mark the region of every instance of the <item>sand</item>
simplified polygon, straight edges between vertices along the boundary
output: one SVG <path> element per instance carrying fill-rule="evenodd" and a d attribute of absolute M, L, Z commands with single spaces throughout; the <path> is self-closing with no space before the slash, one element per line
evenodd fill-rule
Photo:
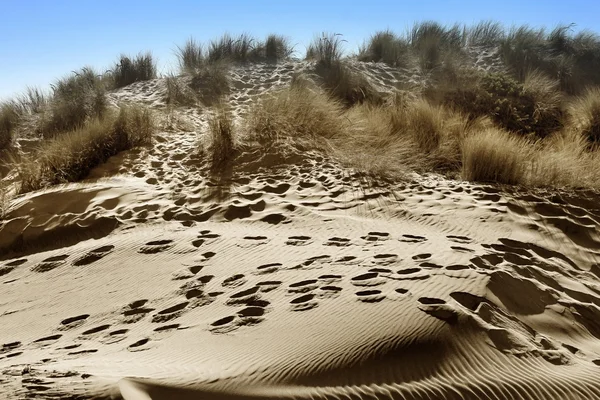
<path fill-rule="evenodd" d="M 255 152 L 226 182 L 211 178 L 195 150 L 210 110 L 183 108 L 171 115 L 192 129 L 161 130 L 152 147 L 124 152 L 94 170 L 88 180 L 28 194 L 14 199 L 0 234 L 0 398 L 247 399 L 375 399 L 600 399 L 600 198 L 596 193 L 523 190 L 455 181 L 433 176 L 421 176 L 379 187 L 365 187 L 359 175 L 316 153 L 288 154 L 289 164 L 272 165 Z M 233 70 L 234 90 L 229 97 L 234 110 L 240 116 L 256 94 L 290 83 L 292 74 L 307 69 L 307 63 L 291 62 L 276 66 L 258 65 Z M 112 101 L 140 102 L 162 111 L 163 79 L 135 84 L 110 94 Z M 358 63 L 383 90 L 399 79 L 386 66 Z"/>

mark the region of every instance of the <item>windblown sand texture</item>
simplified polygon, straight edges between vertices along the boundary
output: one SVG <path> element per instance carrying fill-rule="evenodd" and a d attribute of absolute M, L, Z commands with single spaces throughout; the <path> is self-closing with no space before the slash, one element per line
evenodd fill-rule
<path fill-rule="evenodd" d="M 525 191 L 418 176 L 406 182 L 366 188 L 359 175 L 317 154 L 301 153 L 290 156 L 295 162 L 272 167 L 260 152 L 245 155 L 246 162 L 227 180 L 210 179 L 205 163 L 195 150 L 211 110 L 181 108 L 175 115 L 192 129 L 159 132 L 152 147 L 122 153 L 94 171 L 85 182 L 56 187 L 17 198 L 0 230 L 0 397 L 53 399 L 111 398 L 144 399 L 600 399 L 600 203 L 597 194 Z M 239 116 L 256 95 L 289 83 L 293 74 L 309 68 L 305 62 L 277 64 L 234 68 L 230 104 Z M 163 110 L 164 81 L 139 82 L 110 94 L 111 101 L 139 102 Z M 408 70 L 403 77 L 382 65 L 358 63 L 357 67 L 382 91 L 405 79 L 421 79 Z"/>

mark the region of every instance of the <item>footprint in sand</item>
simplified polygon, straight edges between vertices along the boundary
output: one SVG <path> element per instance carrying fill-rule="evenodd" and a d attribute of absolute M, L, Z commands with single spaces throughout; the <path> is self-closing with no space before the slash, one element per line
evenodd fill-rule
<path fill-rule="evenodd" d="M 150 312 L 154 311 L 154 308 L 142 307 L 147 303 L 148 299 L 140 299 L 142 300 L 137 300 L 133 302 L 126 306 L 122 314 L 124 318 L 124 323 L 133 323 L 137 322 L 146 316 Z"/>
<path fill-rule="evenodd" d="M 53 335 L 47 336 L 33 341 L 34 344 L 36 344 L 40 345 L 44 347 L 54 343 L 59 340 L 62 336 L 61 334 L 55 334 Z"/>
<path fill-rule="evenodd" d="M 427 241 L 427 238 L 426 238 L 422 236 L 408 234 L 404 234 L 399 240 L 399 241 L 407 243 L 419 243 Z"/>
<path fill-rule="evenodd" d="M 247 281 L 247 280 L 243 274 L 237 274 L 227 278 L 223 281 L 221 285 L 224 287 L 235 288 L 244 285 Z"/>
<path fill-rule="evenodd" d="M 263 321 L 264 321 L 264 316 L 266 312 L 265 308 L 256 306 L 249 306 L 237 312 L 237 316 L 239 317 L 237 325 L 242 326 L 246 326 L 255 325 Z"/>
<path fill-rule="evenodd" d="M 119 329 L 110 332 L 105 335 L 100 341 L 105 344 L 110 344 L 119 342 L 123 340 L 128 336 L 126 334 L 130 331 L 127 329 Z"/>
<path fill-rule="evenodd" d="M 367 303 L 374 303 L 379 302 L 385 299 L 386 296 L 379 290 L 365 290 L 357 292 L 356 291 L 356 295 L 359 301 Z"/>
<path fill-rule="evenodd" d="M 281 286 L 282 282 L 283 281 L 261 281 L 263 282 L 258 282 L 256 285 L 261 293 L 267 293 L 271 291 L 275 290 Z"/>
<path fill-rule="evenodd" d="M 373 243 L 388 240 L 390 235 L 386 232 L 369 232 L 366 236 L 362 236 L 361 239 L 365 240 L 365 241 Z"/>
<path fill-rule="evenodd" d="M 209 327 L 209 330 L 214 333 L 225 333 L 233 331 L 233 330 L 238 329 L 238 325 L 236 323 L 236 316 L 228 316 L 217 320 L 211 323 Z"/>
<path fill-rule="evenodd" d="M 457 243 L 466 244 L 472 243 L 473 240 L 470 238 L 465 236 L 451 235 L 447 235 L 447 237 L 449 240 Z"/>
<path fill-rule="evenodd" d="M 322 256 L 318 256 L 312 257 L 303 262 L 295 267 L 294 269 L 307 269 L 318 268 L 324 264 L 327 264 L 331 262 L 331 256 L 327 255 L 320 255 Z"/>
<path fill-rule="evenodd" d="M 60 255 L 58 256 L 49 257 L 33 267 L 32 267 L 31 271 L 41 273 L 50 271 L 65 264 L 65 260 L 70 256 L 68 255 Z"/>
<path fill-rule="evenodd" d="M 150 347 L 146 345 L 150 342 L 150 339 L 146 338 L 137 341 L 133 343 L 127 347 L 127 350 L 131 352 L 135 352 L 148 350 L 149 348 Z"/>
<path fill-rule="evenodd" d="M 104 324 L 91 329 L 85 331 L 80 334 L 83 336 L 90 336 L 100 332 L 102 332 L 110 328 L 112 326 L 108 324 Z"/>
<path fill-rule="evenodd" d="M 351 240 L 347 238 L 333 237 L 329 239 L 327 239 L 329 240 L 323 244 L 326 246 L 346 247 L 351 245 Z"/>
<path fill-rule="evenodd" d="M 236 246 L 242 248 L 248 248 L 255 247 L 261 245 L 267 244 L 270 240 L 265 236 L 246 236 L 243 238 L 243 242 L 237 243 Z"/>
<path fill-rule="evenodd" d="M 330 274 L 326 274 L 318 277 L 319 280 L 326 284 L 330 284 L 341 281 L 343 277 L 342 275 Z"/>
<path fill-rule="evenodd" d="M 10 352 L 22 346 L 22 343 L 19 341 L 14 341 L 16 342 L 12 342 L 4 344 L 0 348 L 0 354 L 2 354 Z"/>
<path fill-rule="evenodd" d="M 188 305 L 190 301 L 186 301 L 167 308 L 160 311 L 152 317 L 152 323 L 161 323 L 169 321 L 178 317 L 182 315 L 185 309 Z"/>
<path fill-rule="evenodd" d="M 398 262 L 398 255 L 396 254 L 389 254 L 385 253 L 387 254 L 377 254 L 373 256 L 373 260 L 372 263 L 376 265 L 380 265 L 384 266 L 393 264 L 397 262 Z"/>
<path fill-rule="evenodd" d="M 265 264 L 258 267 L 257 268 L 257 274 L 261 275 L 264 274 L 268 274 L 276 272 L 281 269 L 283 265 L 280 263 L 272 263 L 268 264 Z"/>
<path fill-rule="evenodd" d="M 147 243 L 138 250 L 139 253 L 144 254 L 153 254 L 160 253 L 166 251 L 170 249 L 174 246 L 173 240 L 167 239 L 161 240 L 151 241 Z"/>
<path fill-rule="evenodd" d="M 422 297 L 418 299 L 419 304 L 420 302 L 419 309 L 422 311 L 434 317 L 450 324 L 455 324 L 458 320 L 459 313 L 454 306 L 446 304 L 445 300 L 437 298 Z"/>
<path fill-rule="evenodd" d="M 342 290 L 342 288 L 337 286 L 331 285 L 326 285 L 321 287 L 320 286 L 318 296 L 321 298 L 333 298 L 338 297 Z"/>
<path fill-rule="evenodd" d="M 297 297 L 290 301 L 292 311 L 304 311 L 312 309 L 318 306 L 318 301 L 315 300 L 316 295 L 311 293 L 305 294 L 301 296 Z"/>
<path fill-rule="evenodd" d="M 61 321 L 60 325 L 59 330 L 69 330 L 80 326 L 85 323 L 85 320 L 91 315 L 87 314 L 83 314 L 76 316 L 67 318 Z"/>
<path fill-rule="evenodd" d="M 220 235 L 212 232 L 209 230 L 203 230 L 193 242 L 192 240 L 192 245 L 195 247 L 199 247 L 209 242 L 213 242 L 220 237 Z"/>
<path fill-rule="evenodd" d="M 305 293 L 313 290 L 317 288 L 318 286 L 318 281 L 315 279 L 311 279 L 309 280 L 305 280 L 293 283 L 289 285 L 288 289 L 288 293 Z"/>
<path fill-rule="evenodd" d="M 97 261 L 109 254 L 114 250 L 115 246 L 111 245 L 107 245 L 95 249 L 82 256 L 74 261 L 72 265 L 77 266 L 87 265 Z"/>
<path fill-rule="evenodd" d="M 385 284 L 386 280 L 380 277 L 378 272 L 369 272 L 367 273 L 356 276 L 351 279 L 351 283 L 355 286 L 364 287 L 379 286 Z"/>
<path fill-rule="evenodd" d="M 308 245 L 312 243 L 311 237 L 309 236 L 290 236 L 286 242 L 285 243 L 286 245 L 297 246 L 304 246 Z"/>
<path fill-rule="evenodd" d="M 231 295 L 225 304 L 230 305 L 234 305 L 247 304 L 251 302 L 259 299 L 259 291 L 260 289 L 257 285 L 252 287 L 235 293 Z"/>
<path fill-rule="evenodd" d="M 2 276 L 7 274 L 11 272 L 19 266 L 27 262 L 27 259 L 19 259 L 7 263 L 3 266 L 0 266 L 0 276 Z"/>
<path fill-rule="evenodd" d="M 432 254 L 430 253 L 422 253 L 424 254 L 419 254 L 412 257 L 413 260 L 418 261 L 426 260 L 430 258 L 431 258 Z"/>

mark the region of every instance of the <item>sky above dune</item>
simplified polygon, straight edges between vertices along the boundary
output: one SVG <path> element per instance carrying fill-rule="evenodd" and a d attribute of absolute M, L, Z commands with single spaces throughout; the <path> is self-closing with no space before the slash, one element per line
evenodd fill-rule
<path fill-rule="evenodd" d="M 20 93 L 28 86 L 37 86 L 46 89 L 57 79 L 84 66 L 93 66 L 99 71 L 106 71 L 121 53 L 130 54 L 150 50 L 158 60 L 159 73 L 167 73 L 177 68 L 174 50 L 191 36 L 202 42 L 206 42 L 226 32 L 234 34 L 246 32 L 260 38 L 270 33 L 279 33 L 291 37 L 298 55 L 303 55 L 307 45 L 315 34 L 325 31 L 343 34 L 349 52 L 354 50 L 375 31 L 388 28 L 401 34 L 416 21 L 433 20 L 446 24 L 458 22 L 469 24 L 491 19 L 508 25 L 519 24 L 551 27 L 561 24 L 576 23 L 576 29 L 589 29 L 600 33 L 600 3 L 592 0 L 533 1 L 515 0 L 488 2 L 469 0 L 384 1 L 380 0 L 354 1 L 227 0 L 210 2 L 185 0 L 175 1 L 141 0 L 89 2 L 85 1 L 6 0 L 2 2 L 2 22 L 0 28 L 0 100 L 6 100 Z"/>

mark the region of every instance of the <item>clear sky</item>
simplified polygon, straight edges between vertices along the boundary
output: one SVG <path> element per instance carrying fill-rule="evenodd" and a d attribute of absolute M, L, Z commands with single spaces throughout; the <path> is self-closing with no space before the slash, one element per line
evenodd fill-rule
<path fill-rule="evenodd" d="M 163 0 L 99 0 L 0 0 L 0 99 L 6 99 L 23 91 L 26 86 L 37 86 L 47 89 L 50 83 L 88 64 L 100 70 L 107 70 L 121 53 L 133 55 L 141 51 L 149 50 L 158 58 L 159 73 L 168 73 L 177 63 L 172 51 L 192 36 L 203 43 L 226 32 L 234 34 L 246 32 L 260 38 L 270 33 L 284 34 L 291 38 L 299 54 L 303 55 L 307 44 L 316 33 L 325 31 L 343 34 L 349 51 L 355 49 L 375 31 L 387 28 L 402 34 L 414 21 L 433 20 L 446 24 L 457 22 L 469 24 L 490 19 L 501 22 L 509 26 L 513 24 L 553 27 L 559 24 L 576 23 L 578 29 L 587 28 L 600 33 L 600 1 L 596 0 L 419 0 L 408 1 L 396 0 L 223 0 L 219 1 Z"/>

